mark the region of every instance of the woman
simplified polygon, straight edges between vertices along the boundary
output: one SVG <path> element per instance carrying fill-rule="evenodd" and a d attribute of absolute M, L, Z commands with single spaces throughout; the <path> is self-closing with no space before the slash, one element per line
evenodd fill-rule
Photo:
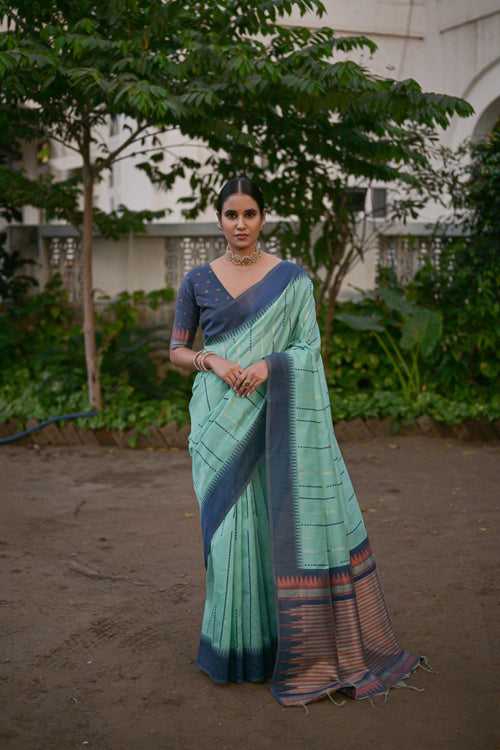
<path fill-rule="evenodd" d="M 405 685 L 404 679 L 419 666 L 430 669 L 427 659 L 402 649 L 393 630 L 357 498 L 335 437 L 322 358 L 311 278 L 300 266 L 262 252 L 257 243 L 266 216 L 260 189 L 243 176 L 226 182 L 216 202 L 219 225 L 228 243 L 225 255 L 186 272 L 179 289 L 170 346 L 172 363 L 197 371 L 189 405 L 191 424 L 188 446 L 192 462 L 194 488 L 200 508 L 206 575 L 206 597 L 196 664 L 216 682 L 264 681 L 272 676 L 272 693 L 282 705 L 303 705 L 330 695 L 335 690 L 359 700 Z M 195 354 L 191 348 L 200 323 L 206 348 Z"/>

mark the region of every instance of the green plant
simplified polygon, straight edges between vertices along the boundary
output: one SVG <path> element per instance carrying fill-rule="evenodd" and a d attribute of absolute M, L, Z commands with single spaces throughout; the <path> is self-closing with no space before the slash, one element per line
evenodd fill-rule
<path fill-rule="evenodd" d="M 9 305 L 16 305 L 20 303 L 32 289 L 38 285 L 36 278 L 22 272 L 25 266 L 35 265 L 35 260 L 22 258 L 19 251 L 7 252 L 6 247 L 6 236 L 3 232 L 0 236 L 0 305 L 4 306 Z"/>
<path fill-rule="evenodd" d="M 458 172 L 459 178 L 452 174 L 449 187 L 455 223 L 461 228 L 464 237 L 443 245 L 438 262 L 424 264 L 405 291 L 417 303 L 443 312 L 443 337 L 439 348 L 429 362 L 439 388 L 466 399 L 469 388 L 480 388 L 492 395 L 498 392 L 500 335 L 500 120 L 488 137 L 478 143 L 469 143 L 465 150 L 469 158 Z"/>
<path fill-rule="evenodd" d="M 469 391 L 467 399 L 448 398 L 432 391 L 422 392 L 412 400 L 408 400 L 400 391 L 376 390 L 370 393 L 348 393 L 331 389 L 330 393 L 334 422 L 359 418 L 367 419 L 389 417 L 396 425 L 413 423 L 418 417 L 426 415 L 446 424 L 458 424 L 467 419 L 477 419 L 493 422 L 500 418 L 500 395 L 489 397 L 475 391 Z"/>
<path fill-rule="evenodd" d="M 374 312 L 370 315 L 364 315 L 344 313 L 337 313 L 337 319 L 354 329 L 369 332 L 376 339 L 397 377 L 403 395 L 408 401 L 414 398 L 423 390 L 422 371 L 423 363 L 434 351 L 442 335 L 442 317 L 440 313 L 418 306 L 406 299 L 402 293 L 387 287 L 382 287 L 377 290 L 378 299 L 383 303 L 381 313 Z M 391 332 L 390 328 L 397 328 L 400 333 L 399 343 Z"/>
<path fill-rule="evenodd" d="M 103 374 L 103 387 L 106 398 L 106 407 L 95 417 L 75 420 L 74 424 L 83 429 L 103 429 L 134 432 L 129 436 L 129 445 L 134 446 L 139 435 L 146 434 L 152 426 L 161 427 L 174 421 L 180 427 L 187 423 L 191 380 L 171 370 L 165 379 L 166 393 L 161 399 L 146 399 L 127 382 L 126 376 L 116 379 Z M 20 367 L 10 371 L 9 376 L 0 387 L 0 422 L 11 419 L 17 421 L 19 430 L 26 428 L 28 420 L 35 419 L 41 421 L 47 418 L 88 409 L 88 400 L 84 382 L 78 389 L 70 393 L 34 378 L 28 369 Z"/>
<path fill-rule="evenodd" d="M 63 389 L 72 390 L 79 387 L 84 380 L 85 367 L 81 341 L 81 327 L 76 312 L 69 302 L 60 275 L 56 274 L 49 281 L 42 292 L 26 296 L 16 304 L 6 305 L 0 312 L 0 382 L 8 376 L 8 372 L 20 362 L 40 382 L 54 382 L 63 383 Z"/>
<path fill-rule="evenodd" d="M 99 368 L 110 377 L 118 377 L 126 371 L 129 384 L 148 398 L 159 398 L 166 392 L 160 378 L 169 363 L 168 349 L 169 345 L 169 336 L 164 324 L 148 325 L 141 322 L 143 311 L 156 311 L 161 306 L 174 300 L 175 292 L 170 288 L 147 292 L 137 291 L 132 293 L 122 292 L 97 315 L 97 352 Z"/>
<path fill-rule="evenodd" d="M 81 389 L 85 382 L 85 367 L 81 323 L 78 311 L 70 304 L 60 276 L 55 274 L 42 292 L 27 297 L 17 305 L 9 305 L 0 315 L 0 383 L 10 378 L 17 363 L 21 363 L 43 395 L 43 402 L 54 392 L 70 394 Z M 126 381 L 142 398 L 163 399 L 174 381 L 166 377 L 169 366 L 168 350 L 169 340 L 166 324 L 149 325 L 142 320 L 173 300 L 174 290 L 167 288 L 148 292 L 122 293 L 97 315 L 97 344 L 103 372 L 110 381 Z"/>

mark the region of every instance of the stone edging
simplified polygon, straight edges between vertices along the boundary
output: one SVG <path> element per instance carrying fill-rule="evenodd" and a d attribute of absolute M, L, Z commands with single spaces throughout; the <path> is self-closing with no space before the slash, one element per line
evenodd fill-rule
<path fill-rule="evenodd" d="M 131 448 L 127 441 L 137 434 L 136 448 L 164 449 L 187 449 L 190 429 L 189 424 L 179 428 L 174 422 L 160 428 L 150 427 L 145 435 L 137 433 L 134 428 L 127 431 L 110 430 L 102 428 L 96 429 L 87 429 L 77 428 L 74 423 L 67 421 L 58 424 L 54 423 L 15 442 L 10 445 L 47 445 L 54 446 L 99 445 L 109 447 Z M 468 441 L 494 441 L 500 439 L 500 419 L 493 422 L 472 419 L 453 425 L 447 425 L 427 416 L 421 416 L 412 424 L 398 428 L 391 418 L 382 418 L 356 419 L 334 423 L 335 434 L 340 442 L 365 439 L 381 436 L 426 435 L 431 436 L 448 437 Z M 19 431 L 18 425 L 14 419 L 0 424 L 0 437 L 7 437 Z M 28 429 L 37 425 L 37 420 L 30 420 L 27 425 Z"/>

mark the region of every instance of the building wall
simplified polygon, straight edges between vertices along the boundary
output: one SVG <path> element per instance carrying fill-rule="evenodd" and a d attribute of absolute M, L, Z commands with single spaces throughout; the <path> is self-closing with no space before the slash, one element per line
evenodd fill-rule
<path fill-rule="evenodd" d="M 106 294 L 113 296 L 124 290 L 131 292 L 141 290 L 148 292 L 165 286 L 166 267 L 165 262 L 165 240 L 161 237 L 134 236 L 118 242 L 97 238 L 94 244 L 94 274 L 96 281 L 96 286 Z"/>

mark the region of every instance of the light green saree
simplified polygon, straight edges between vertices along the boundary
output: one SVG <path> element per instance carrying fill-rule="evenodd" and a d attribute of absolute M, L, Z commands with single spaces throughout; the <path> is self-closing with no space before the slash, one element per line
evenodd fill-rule
<path fill-rule="evenodd" d="M 406 684 L 403 680 L 427 659 L 401 649 L 391 623 L 359 504 L 334 433 L 330 402 L 320 350 L 320 335 L 316 318 L 312 281 L 303 268 L 284 260 L 245 293 L 216 308 L 205 328 L 205 347 L 245 367 L 265 357 L 270 376 L 254 393 L 242 398 L 211 371 L 196 373 L 189 408 L 191 423 L 189 442 L 194 487 L 200 508 L 206 570 L 206 593 L 197 663 L 216 682 L 262 681 L 271 678 L 272 695 L 283 705 L 306 704 L 337 691 L 356 699 L 368 698 Z"/>

